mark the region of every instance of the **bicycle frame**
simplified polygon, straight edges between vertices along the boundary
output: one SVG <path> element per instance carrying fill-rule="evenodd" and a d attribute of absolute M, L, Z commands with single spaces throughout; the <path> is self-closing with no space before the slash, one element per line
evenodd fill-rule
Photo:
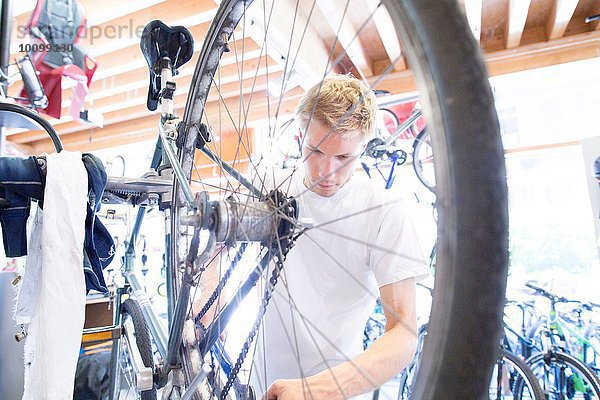
<path fill-rule="evenodd" d="M 596 355 L 600 356 L 600 348 L 598 348 L 580 332 L 581 328 L 577 329 L 571 326 L 569 322 L 557 314 L 556 313 L 555 320 L 557 333 L 561 334 L 565 339 L 566 350 L 570 352 L 573 350 L 571 344 L 573 337 L 576 341 L 577 347 L 575 354 L 579 359 L 585 363 L 588 363 L 586 350 L 590 348 L 593 350 Z M 570 336 L 565 336 L 564 331 L 566 330 Z"/>
<path fill-rule="evenodd" d="M 504 333 L 502 342 L 502 346 L 509 351 L 515 354 L 520 354 L 524 356 L 528 355 L 526 349 L 532 350 L 536 350 L 541 351 L 539 347 L 536 346 L 535 342 L 531 339 L 527 338 L 522 334 L 517 332 L 504 321 Z M 521 347 L 516 349 L 512 349 L 509 339 L 507 338 L 506 331 L 510 332 L 517 337 L 518 343 Z"/>
<path fill-rule="evenodd" d="M 514 354 L 520 354 L 522 357 L 527 358 L 535 351 L 541 352 L 543 350 L 538 347 L 533 339 L 527 337 L 527 332 L 526 321 L 528 313 L 528 309 L 532 309 L 533 307 L 532 303 L 510 300 L 509 299 L 505 305 L 516 305 L 520 311 L 520 332 L 517 332 L 506 320 L 508 316 L 505 309 L 503 325 L 504 332 L 503 333 L 503 345 L 506 349 Z M 513 350 L 511 341 L 508 337 L 507 333 L 509 333 L 516 337 L 517 343 L 517 347 Z M 530 318 L 535 314 L 530 311 L 529 313 Z"/>
<path fill-rule="evenodd" d="M 587 346 L 593 349 L 595 353 L 600 354 L 600 349 L 598 349 L 577 329 L 571 326 L 571 323 L 559 315 L 556 309 L 556 302 L 551 299 L 551 308 L 548 314 L 548 319 L 546 325 L 546 331 L 550 340 L 551 346 L 561 348 L 570 353 L 574 352 L 571 344 L 574 337 L 581 351 L 575 352 L 575 355 L 584 362 L 586 362 L 585 357 L 584 346 Z"/>
<path fill-rule="evenodd" d="M 407 153 L 401 149 L 394 149 L 393 145 L 396 140 L 401 134 L 410 129 L 416 138 L 418 132 L 415 132 L 415 124 L 422 115 L 422 111 L 418 108 L 404 121 L 397 127 L 393 134 L 384 140 L 376 138 L 371 140 L 368 144 L 366 149 L 364 155 L 375 159 L 377 161 L 372 165 L 381 176 L 385 182 L 385 189 L 391 189 L 395 178 L 395 170 L 396 166 L 403 165 L 407 160 Z M 390 170 L 386 177 L 379 167 L 380 161 L 384 155 L 388 156 L 386 160 L 391 162 Z M 365 162 L 361 162 L 362 167 L 369 177 L 371 178 L 370 168 Z"/>
<path fill-rule="evenodd" d="M 562 351 L 563 349 L 565 353 L 572 353 L 570 345 L 570 339 L 569 334 L 573 334 L 577 339 L 578 343 L 586 343 L 591 346 L 592 344 L 575 329 L 570 326 L 569 322 L 559 316 L 556 307 L 557 303 L 579 302 L 560 297 L 552 294 L 543 289 L 529 283 L 525 285 L 535 290 L 537 295 L 540 295 L 550 300 L 550 308 L 547 320 L 543 329 L 550 341 L 550 347 L 541 349 L 548 352 L 548 360 L 550 360 L 553 353 Z M 566 378 L 564 372 L 560 366 L 554 366 L 554 373 L 555 387 L 560 388 L 564 387 Z M 573 390 L 584 393 L 587 388 L 581 384 L 581 378 L 577 374 L 573 374 L 574 384 Z M 582 350 L 579 354 L 575 353 L 575 356 L 585 363 L 585 351 Z"/>
<path fill-rule="evenodd" d="M 125 280 L 125 287 L 117 289 L 114 312 L 115 326 L 121 326 L 121 302 L 124 294 L 129 293 L 138 301 L 152 338 L 155 343 L 162 361 L 158 382 L 159 388 L 166 383 L 168 374 L 178 363 L 178 358 L 190 295 L 190 280 L 183 277 L 179 293 L 175 293 L 174 281 L 178 272 L 176 256 L 170 247 L 170 237 L 173 227 L 173 220 L 178 217 L 178 211 L 171 207 L 164 210 L 166 234 L 165 252 L 169 331 L 168 336 L 153 309 L 134 268 L 136 258 L 135 245 L 140 232 L 146 211 L 146 206 L 140 206 L 125 254 L 123 273 Z M 274 252 L 268 249 L 254 269 L 209 326 L 199 342 L 199 349 L 202 359 L 210 350 L 223 355 L 224 349 L 218 338 L 226 328 L 234 312 L 256 284 L 274 256 Z M 163 113 L 159 127 L 159 138 L 156 145 L 151 167 L 154 171 L 166 163 L 173 169 L 173 193 L 183 196 L 188 209 L 192 209 L 198 204 L 185 175 L 177 159 L 174 144 L 176 128 L 174 115 Z M 204 146 L 201 151 L 254 194 L 262 198 L 262 192 L 230 166 Z M 114 338 L 111 359 L 111 378 L 112 398 L 117 400 L 119 387 L 118 376 L 118 360 L 121 349 L 119 338 Z M 204 252 L 196 257 L 206 259 L 214 247 L 214 238 L 211 238 Z M 225 368 L 231 368 L 231 363 L 226 355 L 222 358 Z M 194 227 L 194 237 L 199 235 L 200 227 Z M 190 385 L 186 391 L 192 392 L 196 388 Z M 238 381 L 234 388 L 241 388 Z M 137 375 L 145 371 L 134 371 Z M 194 380 L 200 383 L 204 378 Z M 161 83 L 166 86 L 166 79 Z M 173 101 L 168 99 L 162 101 Z"/>

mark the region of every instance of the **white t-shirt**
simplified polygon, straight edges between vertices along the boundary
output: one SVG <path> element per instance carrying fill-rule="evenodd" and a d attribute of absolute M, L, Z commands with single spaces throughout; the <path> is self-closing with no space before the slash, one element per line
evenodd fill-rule
<path fill-rule="evenodd" d="M 307 189 L 303 183 L 304 171 L 300 169 L 290 175 L 291 170 L 275 171 L 275 182 L 284 192 L 298 199 L 301 219 L 311 218 L 314 227 L 299 238 L 287 256 L 282 273 L 263 320 L 262 330 L 256 338 L 257 346 L 252 374 L 252 382 L 259 396 L 277 379 L 307 377 L 351 359 L 363 351 L 363 331 L 382 286 L 412 277 L 418 280 L 428 276 L 428 269 L 419 245 L 407 203 L 391 196 L 390 192 L 372 182 L 363 174 L 356 174 L 332 197 L 322 197 Z"/>

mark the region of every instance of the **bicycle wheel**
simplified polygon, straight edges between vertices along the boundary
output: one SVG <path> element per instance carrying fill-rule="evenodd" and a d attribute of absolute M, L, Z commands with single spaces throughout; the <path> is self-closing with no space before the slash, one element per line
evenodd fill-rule
<path fill-rule="evenodd" d="M 527 364 L 515 355 L 503 349 L 497 362 L 492 377 L 489 393 L 489 399 L 516 399 L 520 400 L 531 399 L 542 400 L 546 398 L 535 376 Z"/>
<path fill-rule="evenodd" d="M 137 385 L 140 378 L 135 374 L 132 362 L 132 352 L 138 352 L 143 362 L 144 366 L 153 368 L 153 355 L 148 326 L 142 314 L 141 308 L 134 299 L 127 299 L 122 304 L 122 311 L 121 316 L 124 329 L 124 335 L 128 332 L 130 336 L 135 338 L 135 344 L 130 343 L 125 336 L 121 340 L 121 350 L 118 362 L 118 372 L 120 375 L 120 391 L 119 398 L 126 399 L 156 400 L 157 396 L 156 384 L 152 384 L 152 388 L 148 390 L 140 390 Z"/>
<path fill-rule="evenodd" d="M 414 360 L 403 372 L 400 379 L 399 385 L 398 400 L 409 400 L 415 397 L 412 397 L 412 393 L 414 386 L 415 379 L 418 368 L 418 363 Z"/>
<path fill-rule="evenodd" d="M 421 354 L 422 352 L 424 340 L 427 334 L 427 324 L 423 324 L 419 329 L 418 344 L 416 353 L 411 363 L 405 368 L 400 377 L 399 385 L 398 400 L 409 400 L 412 398 L 412 394 L 414 387 L 415 380 L 419 367 Z"/>
<path fill-rule="evenodd" d="M 600 382 L 595 374 L 586 365 L 576 358 L 566 353 L 554 351 L 542 354 L 536 354 L 526 361 L 537 378 L 546 396 L 549 400 L 560 399 L 583 399 L 587 400 L 600 399 Z"/>
<path fill-rule="evenodd" d="M 418 179 L 425 187 L 435 194 L 435 177 L 433 161 L 433 154 L 430 136 L 426 127 L 417 136 L 413 144 L 413 152 L 412 157 L 413 163 L 413 168 Z"/>
<path fill-rule="evenodd" d="M 531 342 L 531 346 L 526 346 L 523 350 L 523 354 L 526 359 L 530 358 L 533 354 L 538 353 L 543 353 L 551 349 L 553 345 L 550 336 L 552 334 L 549 330 L 546 322 L 543 318 L 542 320 L 537 321 L 530 326 L 527 331 L 526 336 Z"/>
<path fill-rule="evenodd" d="M 388 138 L 391 135 L 395 133 L 396 129 L 400 124 L 399 120 L 395 113 L 387 108 L 381 108 L 377 111 L 380 115 L 382 126 L 380 129 L 380 134 L 384 140 Z"/>
<path fill-rule="evenodd" d="M 528 399 L 542 400 L 546 399 L 537 379 L 525 362 L 506 350 L 502 350 L 501 354 L 495 365 L 489 387 L 489 400 L 512 399 L 517 399 L 521 400 Z M 410 400 L 412 398 L 412 389 L 416 372 L 417 362 L 413 362 L 404 372 L 401 378 L 398 400 Z"/>
<path fill-rule="evenodd" d="M 414 396 L 420 399 L 459 398 L 480 398 L 485 395 L 496 355 L 502 319 L 507 261 L 507 212 L 504 161 L 497 119 L 485 70 L 467 23 L 454 0 L 408 0 L 382 2 L 390 16 L 420 91 L 434 149 L 439 220 L 436 284 L 428 343 L 424 350 Z M 297 80 L 318 84 L 327 71 L 341 71 L 351 57 L 338 48 L 336 29 L 329 51 L 313 45 L 318 38 L 312 23 L 317 24 L 313 1 L 271 6 L 272 2 L 223 0 L 204 41 L 192 82 L 181 129 L 179 160 L 191 182 L 200 190 L 217 186 L 217 197 L 238 196 L 237 207 L 261 197 L 249 192 L 219 167 L 208 167 L 207 159 L 197 153 L 198 135 L 204 123 L 211 127 L 213 141 L 204 145 L 254 182 L 262 190 L 267 191 L 266 178 L 271 174 L 257 172 L 268 164 L 268 139 L 277 136 L 278 116 L 291 113 L 304 90 L 293 86 L 291 76 L 306 73 L 309 78 Z M 180 227 L 180 214 L 184 213 L 185 205 L 176 187 L 172 201 L 172 239 L 173 269 L 178 273 L 182 264 L 181 255 L 186 254 L 190 233 Z M 367 3 L 353 2 L 352 9 L 328 10 L 328 17 L 362 18 L 362 22 L 352 20 L 357 29 L 368 26 L 374 16 Z M 393 76 L 393 64 L 376 77 L 371 72 L 355 71 L 375 88 Z M 184 364 L 197 355 L 189 355 L 195 350 L 185 347 L 182 352 Z M 324 231 L 326 227 L 311 227 L 303 237 L 308 237 L 310 232 Z M 257 119 L 269 128 L 260 135 Z M 194 368 L 186 368 L 188 383 L 195 373 Z M 315 66 L 321 54 L 325 55 L 323 65 Z M 282 278 L 283 290 L 291 284 Z M 302 51 L 310 51 L 310 57 L 302 57 Z M 470 371 L 469 375 L 455 373 L 462 370 Z M 253 35 L 257 40 L 253 42 L 246 40 Z M 237 92 L 233 98 L 228 97 L 230 92 Z M 285 60 L 282 65 L 273 60 Z"/>

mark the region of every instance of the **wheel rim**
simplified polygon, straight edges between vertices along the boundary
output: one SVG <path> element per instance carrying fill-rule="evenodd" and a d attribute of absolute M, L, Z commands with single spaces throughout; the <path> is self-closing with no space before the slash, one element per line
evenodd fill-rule
<path fill-rule="evenodd" d="M 497 122 L 493 122 L 495 112 L 490 104 L 484 105 L 483 112 L 465 122 L 452 116 L 453 111 L 444 106 L 444 96 L 457 91 L 445 77 L 416 61 L 414 64 L 420 89 L 431 84 L 436 90 L 422 90 L 425 101 L 425 114 L 435 137 L 434 150 L 436 154 L 436 182 L 439 186 L 440 226 L 438 245 L 438 269 L 435 280 L 451 282 L 450 286 L 439 285 L 434 302 L 433 324 L 429 351 L 425 350 L 424 359 L 425 368 L 420 369 L 420 382 L 433 382 L 433 387 L 460 392 L 464 382 L 453 382 L 451 389 L 447 384 L 451 379 L 436 367 L 440 359 L 457 364 L 459 358 L 450 349 L 468 345 L 479 347 L 480 352 L 462 360 L 486 377 L 495 357 L 492 343 L 496 343 L 501 322 L 500 305 L 504 295 L 507 258 L 506 219 L 506 193 L 502 155 L 497 126 Z M 246 21 L 239 14 L 245 5 L 235 1 L 226 1 L 215 19 L 218 23 L 209 32 L 201 56 L 208 60 L 198 73 L 210 80 L 195 79 L 184 117 L 187 135 L 184 150 L 180 151 L 180 161 L 193 180 L 199 181 L 193 175 L 198 168 L 192 165 L 195 155 L 193 143 L 194 130 L 199 122 L 209 122 L 204 103 L 220 77 L 213 57 L 222 50 L 210 47 L 224 36 L 209 33 L 221 26 L 225 32 L 232 32 L 238 19 L 243 27 Z M 458 270 L 460 266 L 452 263 L 467 265 L 474 271 L 482 265 L 486 265 L 485 272 L 481 270 L 476 274 L 490 280 L 493 284 L 484 295 L 480 295 L 481 289 L 469 284 L 465 289 L 485 305 L 485 311 L 462 308 L 457 305 L 457 297 L 452 285 L 457 286 L 463 276 Z M 434 23 L 421 20 L 422 27 L 415 27 L 407 20 L 425 6 L 407 2 L 386 2 L 394 19 L 405 23 L 397 29 L 404 33 L 407 44 L 439 46 L 426 31 L 419 40 L 410 32 L 406 32 L 408 26 L 419 32 Z M 481 150 L 481 143 L 475 142 L 461 148 L 460 137 L 456 132 L 462 127 L 476 132 L 480 117 L 487 121 L 483 131 L 494 139 L 485 139 L 489 152 L 473 158 L 465 154 L 477 148 Z M 486 92 L 486 101 L 491 101 L 489 90 L 479 79 L 467 80 L 465 90 Z M 463 240 L 484 244 L 481 250 L 469 255 L 458 243 Z M 174 198 L 172 232 L 179 232 L 179 200 Z M 429 8 L 442 7 L 445 15 L 458 16 L 458 12 L 452 5 L 431 2 Z M 483 165 L 482 158 L 497 166 L 494 171 L 472 173 L 475 166 Z M 460 325 L 459 321 L 487 321 L 486 326 L 475 329 Z M 473 176 L 477 183 L 457 191 L 457 182 L 465 182 L 465 176 Z M 416 389 L 421 399 L 434 396 L 422 385 Z M 446 332 L 454 330 L 465 333 L 464 338 L 458 333 L 456 340 L 448 340 Z M 441 303 L 453 304 L 453 313 L 442 316 L 444 308 Z M 223 103 L 220 108 L 213 107 L 211 112 L 220 112 L 230 119 Z M 407 55 L 417 61 L 422 54 L 407 49 Z M 480 211 L 472 215 L 473 199 L 479 200 Z M 482 394 L 488 389 L 483 384 L 471 390 Z M 179 242 L 174 236 L 174 248 L 185 248 L 187 244 Z M 477 76 L 486 76 L 479 64 L 474 69 Z M 236 189 L 239 185 L 226 180 L 227 190 Z M 240 137 L 238 148 L 242 154 L 246 145 Z M 471 215 L 469 224 L 464 224 L 465 215 Z M 244 118 L 243 106 L 237 118 Z M 282 104 L 276 101 L 272 106 L 277 109 Z M 487 213 L 486 208 L 494 210 L 492 217 Z M 244 120 L 238 130 L 244 133 Z M 463 208 L 456 206 L 467 198 Z M 465 315 L 476 311 L 479 317 Z M 179 262 L 174 253 L 173 266 Z M 465 38 L 473 48 L 472 38 Z M 241 163 L 242 155 L 233 160 Z M 485 231 L 486 235 L 475 234 L 479 231 Z M 233 48 L 238 49 L 238 43 L 234 42 Z M 221 97 L 222 93 L 217 93 L 216 98 Z M 461 237 L 457 241 L 456 231 Z M 211 79 L 212 72 L 218 72 Z M 479 337 L 472 337 L 475 331 Z"/>

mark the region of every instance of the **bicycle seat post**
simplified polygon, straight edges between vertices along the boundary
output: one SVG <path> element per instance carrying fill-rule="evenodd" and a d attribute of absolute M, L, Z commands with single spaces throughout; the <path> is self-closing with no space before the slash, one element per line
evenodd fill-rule
<path fill-rule="evenodd" d="M 174 108 L 173 99 L 176 88 L 176 84 L 172 81 L 173 75 L 173 65 L 169 57 L 162 57 L 159 63 L 161 78 L 161 92 L 160 90 L 161 113 L 162 119 L 165 120 L 173 118 Z"/>
<path fill-rule="evenodd" d="M 150 78 L 148 92 L 147 106 L 150 111 L 157 110 L 158 102 L 162 102 L 162 117 L 173 115 L 173 96 L 175 89 L 175 85 L 172 81 L 172 77 L 177 74 L 177 70 L 192 58 L 194 50 L 194 43 L 193 38 L 189 30 L 182 26 L 171 27 L 158 20 L 153 20 L 145 26 L 140 42 L 140 47 L 148 65 Z"/>

